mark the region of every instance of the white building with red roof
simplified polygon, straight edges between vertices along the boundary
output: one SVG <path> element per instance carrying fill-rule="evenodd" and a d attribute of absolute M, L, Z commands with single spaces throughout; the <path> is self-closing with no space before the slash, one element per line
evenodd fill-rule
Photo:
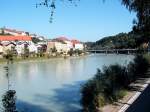
<path fill-rule="evenodd" d="M 53 40 L 48 42 L 47 47 L 47 52 L 50 52 L 52 48 L 53 49 L 55 47 L 57 51 L 58 52 L 62 52 L 66 53 L 72 49 L 75 50 L 79 49 L 77 50 L 83 50 L 84 49 L 84 45 L 79 41 L 75 39 L 73 40 L 71 40 L 65 37 L 59 37 L 54 39 Z"/>
<path fill-rule="evenodd" d="M 84 48 L 83 42 L 82 44 L 80 41 L 79 41 L 75 39 L 71 40 L 71 41 L 73 45 L 74 50 L 75 50 L 79 49 L 77 50 L 83 50 Z"/>
<path fill-rule="evenodd" d="M 59 42 L 63 42 L 64 45 L 62 45 L 63 48 L 61 49 L 64 49 L 67 53 L 72 47 L 73 49 L 73 44 L 72 43 L 68 38 L 64 37 L 59 37 L 55 39 L 53 39 Z"/>
<path fill-rule="evenodd" d="M 54 40 L 63 41 L 71 41 L 67 38 L 62 36 L 57 38 Z"/>
<path fill-rule="evenodd" d="M 4 48 L 3 52 L 6 52 L 6 50 L 11 50 L 11 47 L 13 47 L 9 45 L 14 44 L 15 46 L 15 48 L 17 52 L 19 55 L 24 53 L 24 50 L 25 46 L 28 46 L 29 50 L 29 52 L 37 52 L 37 49 L 35 45 L 32 41 L 31 37 L 29 36 L 20 36 L 22 35 L 17 36 L 5 35 L 1 35 L 0 37 L 0 41 Z"/>

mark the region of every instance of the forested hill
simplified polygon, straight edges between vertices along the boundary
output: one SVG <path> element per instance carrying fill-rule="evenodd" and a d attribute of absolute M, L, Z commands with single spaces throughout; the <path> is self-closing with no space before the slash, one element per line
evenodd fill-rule
<path fill-rule="evenodd" d="M 114 36 L 111 36 L 105 37 L 95 42 L 88 42 L 87 44 L 87 48 L 90 49 L 116 49 L 131 48 L 136 48 L 136 42 L 135 35 L 134 35 L 131 33 L 120 33 Z"/>

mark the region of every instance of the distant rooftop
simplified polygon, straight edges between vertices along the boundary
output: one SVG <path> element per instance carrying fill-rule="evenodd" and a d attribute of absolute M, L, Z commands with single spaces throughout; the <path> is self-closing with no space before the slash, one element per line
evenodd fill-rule
<path fill-rule="evenodd" d="M 75 39 L 74 39 L 70 41 L 74 44 L 76 44 L 80 43 L 80 41 Z"/>
<path fill-rule="evenodd" d="M 66 41 L 70 41 L 68 38 L 64 37 L 59 37 L 55 39 L 57 40 Z"/>
<path fill-rule="evenodd" d="M 18 31 L 14 29 L 12 29 L 4 28 L 5 32 L 6 31 L 17 33 L 20 34 L 25 32 L 23 31 Z"/>
<path fill-rule="evenodd" d="M 7 35 L 9 36 L 0 36 L 0 41 L 31 41 L 32 40 L 30 36 L 11 36 Z"/>

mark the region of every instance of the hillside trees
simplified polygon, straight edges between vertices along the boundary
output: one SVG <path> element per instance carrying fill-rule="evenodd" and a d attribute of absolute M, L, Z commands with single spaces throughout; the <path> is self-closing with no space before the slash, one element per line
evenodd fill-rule
<path fill-rule="evenodd" d="M 111 36 L 105 37 L 99 40 L 94 43 L 91 43 L 89 47 L 89 49 L 115 49 L 130 48 L 136 48 L 137 46 L 136 42 L 136 38 L 133 34 L 127 33 L 129 34 L 125 33 L 120 33 L 114 36 Z"/>

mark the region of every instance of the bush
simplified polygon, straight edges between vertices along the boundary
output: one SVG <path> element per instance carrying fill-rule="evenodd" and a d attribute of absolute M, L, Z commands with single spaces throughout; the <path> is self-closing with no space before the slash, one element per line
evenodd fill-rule
<path fill-rule="evenodd" d="M 103 94 L 99 94 L 96 98 L 97 102 L 96 100 L 97 104 L 98 107 L 103 107 L 106 103 L 105 98 Z"/>
<path fill-rule="evenodd" d="M 84 108 L 82 109 L 86 112 L 87 112 L 91 110 L 94 110 L 92 111 L 96 110 L 97 104 L 99 102 L 96 101 L 97 99 L 96 95 L 97 96 L 98 96 L 100 88 L 96 88 L 99 87 L 95 85 L 97 85 L 96 82 L 96 80 L 95 82 L 92 78 L 92 80 L 90 80 L 82 86 L 81 92 L 82 98 L 81 103 Z"/>
<path fill-rule="evenodd" d="M 16 107 L 16 95 L 15 97 L 16 91 L 14 90 L 9 90 L 3 95 L 2 99 L 2 103 L 4 108 L 4 112 L 17 112 Z"/>
<path fill-rule="evenodd" d="M 116 102 L 118 99 L 122 99 L 127 93 L 128 92 L 124 89 L 123 89 L 116 91 L 114 97 L 115 95 Z"/>
<path fill-rule="evenodd" d="M 96 112 L 98 108 L 103 106 L 107 103 L 112 103 L 115 101 L 117 101 L 122 98 L 126 95 L 126 90 L 132 82 L 136 80 L 137 78 L 142 77 L 144 76 L 148 69 L 148 61 L 141 55 L 136 55 L 133 61 L 134 62 L 130 62 L 127 67 L 122 66 L 117 64 L 115 65 L 111 65 L 107 67 L 103 67 L 103 72 L 102 72 L 98 69 L 96 74 L 95 75 L 92 79 L 87 81 L 81 88 L 81 103 L 83 107 L 84 112 Z"/>
<path fill-rule="evenodd" d="M 136 55 L 132 63 L 131 61 L 128 65 L 128 69 L 127 67 L 128 71 L 128 75 L 130 79 L 130 82 L 132 82 L 136 80 L 136 79 L 140 77 L 144 77 L 146 72 L 147 72 L 149 65 L 148 60 L 141 55 L 137 55 L 137 57 Z"/>
<path fill-rule="evenodd" d="M 82 105 L 84 110 L 91 110 L 93 111 L 100 107 L 104 106 L 106 103 L 107 102 L 113 102 L 114 100 L 118 100 L 118 97 L 116 95 L 116 91 L 119 90 L 124 87 L 125 80 L 122 78 L 124 78 L 124 74 L 125 68 L 119 65 L 112 65 L 108 67 L 105 66 L 103 69 L 103 72 L 101 72 L 98 68 L 96 75 L 92 79 L 88 81 L 83 85 L 81 89 L 81 93 L 82 97 L 81 102 Z"/>

